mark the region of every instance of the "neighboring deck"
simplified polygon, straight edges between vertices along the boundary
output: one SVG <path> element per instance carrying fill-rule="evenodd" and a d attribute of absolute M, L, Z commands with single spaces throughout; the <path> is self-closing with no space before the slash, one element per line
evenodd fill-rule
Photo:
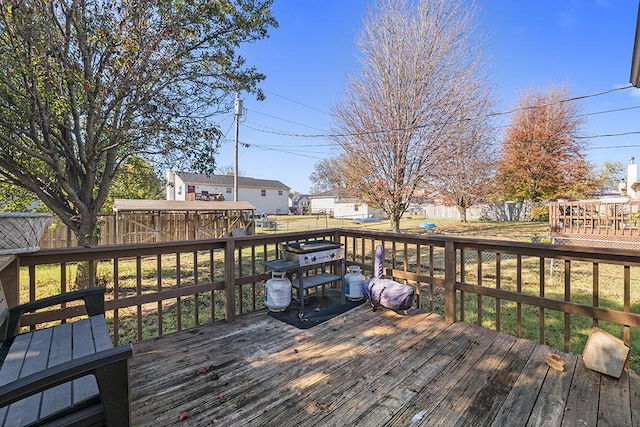
<path fill-rule="evenodd" d="M 206 425 L 269 426 L 406 426 L 410 425 L 517 426 L 531 425 L 640 426 L 640 379 L 637 374 L 625 372 L 620 381 L 585 369 L 581 357 L 465 323 L 446 324 L 440 316 L 415 310 L 405 317 L 389 311 L 373 312 L 366 304 L 330 321 L 308 330 L 300 330 L 280 322 L 261 312 L 241 316 L 233 323 L 217 323 L 135 344 L 131 370 L 133 424 L 141 426 L 202 426 Z M 543 355 L 555 351 L 566 361 L 567 370 L 561 372 L 548 368 Z M 188 413 L 188 419 L 178 422 L 182 413 Z"/>

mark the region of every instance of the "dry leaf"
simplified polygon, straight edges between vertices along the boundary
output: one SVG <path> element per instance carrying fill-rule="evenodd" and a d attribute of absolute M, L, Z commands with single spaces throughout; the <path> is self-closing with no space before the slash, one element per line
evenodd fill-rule
<path fill-rule="evenodd" d="M 552 353 L 549 353 L 544 356 L 546 362 L 550 367 L 559 371 L 564 371 L 565 366 L 565 362 L 564 361 L 561 357 L 556 354 Z"/>
<path fill-rule="evenodd" d="M 188 412 L 184 412 L 179 415 L 179 421 L 183 421 L 187 419 L 189 417 L 189 413 Z"/>

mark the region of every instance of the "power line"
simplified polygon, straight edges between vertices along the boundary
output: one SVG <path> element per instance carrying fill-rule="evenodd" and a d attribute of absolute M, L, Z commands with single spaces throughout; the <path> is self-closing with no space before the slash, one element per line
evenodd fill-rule
<path fill-rule="evenodd" d="M 250 109 L 244 108 L 248 111 L 258 114 L 273 118 L 279 120 L 305 127 L 321 131 L 325 131 L 324 130 L 300 123 L 287 119 L 286 119 L 269 114 Z"/>
<path fill-rule="evenodd" d="M 635 148 L 640 147 L 640 144 L 632 144 L 628 145 L 618 145 L 614 146 L 598 147 L 591 147 L 586 150 L 612 149 L 629 148 Z"/>
<path fill-rule="evenodd" d="M 640 108 L 640 104 L 639 106 L 624 107 L 610 110 L 599 111 L 595 112 L 581 114 L 577 115 L 577 117 L 581 117 L 595 115 L 611 113 L 616 112 L 626 111 Z"/>
<path fill-rule="evenodd" d="M 331 115 L 331 113 L 325 111 L 312 106 L 310 106 L 301 102 L 291 99 L 268 90 L 264 90 L 264 92 L 266 92 L 291 102 L 305 107 L 319 112 L 327 115 Z"/>
<path fill-rule="evenodd" d="M 327 139 L 371 135 L 406 131 L 412 129 L 421 129 L 430 125 L 418 125 L 411 128 L 402 128 L 338 134 L 325 133 L 321 134 L 304 134 L 272 129 L 262 129 L 251 127 L 250 128 L 259 132 L 291 137 L 302 138 L 323 138 Z M 624 87 L 615 88 L 604 91 L 559 100 L 539 105 L 522 107 L 502 112 L 488 113 L 485 115 L 460 119 L 459 121 L 467 121 L 476 120 L 489 117 L 494 117 L 512 114 L 517 112 L 546 107 L 563 103 L 576 101 L 600 96 L 622 90 L 633 88 L 632 84 Z M 640 108 L 640 106 L 632 106 L 613 110 L 609 110 L 584 114 L 584 116 L 589 115 L 601 114 Z M 316 128 L 264 113 L 256 112 L 276 119 L 290 122 L 297 125 L 303 126 L 322 131 L 324 130 Z M 603 137 L 606 136 L 595 135 L 593 138 Z M 624 134 L 610 136 L 620 136 Z M 580 137 L 585 139 L 590 137 Z"/>
<path fill-rule="evenodd" d="M 630 131 L 626 132 L 618 133 L 607 134 L 603 134 L 588 136 L 576 136 L 575 139 L 590 139 L 601 138 L 614 137 L 623 136 L 636 135 L 640 134 L 640 131 Z"/>

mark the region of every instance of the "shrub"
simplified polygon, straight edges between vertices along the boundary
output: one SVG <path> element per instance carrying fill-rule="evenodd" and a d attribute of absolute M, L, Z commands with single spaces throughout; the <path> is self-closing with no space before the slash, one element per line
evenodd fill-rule
<path fill-rule="evenodd" d="M 549 210 L 548 206 L 536 206 L 531 209 L 530 213 L 530 217 L 531 221 L 548 221 L 549 219 Z"/>

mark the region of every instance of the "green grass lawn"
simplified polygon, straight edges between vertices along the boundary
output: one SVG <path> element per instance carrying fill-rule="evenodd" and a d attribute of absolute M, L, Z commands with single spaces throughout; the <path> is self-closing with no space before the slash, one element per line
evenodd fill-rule
<path fill-rule="evenodd" d="M 400 224 L 401 231 L 407 233 L 435 233 L 456 234 L 481 238 L 530 241 L 531 237 L 548 234 L 548 222 L 517 222 L 495 221 L 470 221 L 463 223 L 458 220 L 438 219 L 428 219 L 421 217 L 405 215 Z M 362 224 L 356 224 L 349 219 L 331 218 L 318 215 L 270 215 L 268 219 L 276 221 L 276 228 L 267 230 L 260 227 L 256 227 L 256 233 L 269 233 L 302 231 L 329 228 L 350 228 L 375 231 L 391 231 L 390 221 L 384 220 Z M 426 221 L 436 224 L 436 229 L 425 229 L 419 228 L 419 224 Z"/>

